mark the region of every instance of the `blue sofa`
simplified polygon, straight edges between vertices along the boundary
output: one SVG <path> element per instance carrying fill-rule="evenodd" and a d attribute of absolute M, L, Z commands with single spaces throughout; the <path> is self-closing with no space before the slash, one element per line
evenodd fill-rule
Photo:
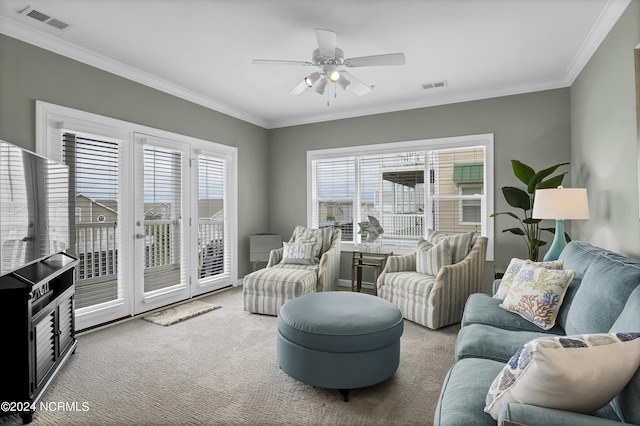
<path fill-rule="evenodd" d="M 455 350 L 456 360 L 445 378 L 436 410 L 434 425 L 496 425 L 496 421 L 484 411 L 485 398 L 492 382 L 515 352 L 526 342 L 539 337 L 554 335 L 573 335 L 597 333 L 640 332 L 640 260 L 628 258 L 583 242 L 571 241 L 559 256 L 564 262 L 563 269 L 576 272 L 563 301 L 554 327 L 546 332 L 517 315 L 499 307 L 500 301 L 487 294 L 475 293 L 467 300 Z M 625 423 L 640 424 L 640 369 L 620 394 L 606 406 L 591 415 L 582 414 L 518 403 L 509 403 L 502 407 L 497 422 L 501 426 L 506 420 L 514 424 L 535 425 L 600 425 Z M 498 287 L 500 279 L 494 282 L 494 294 Z"/>

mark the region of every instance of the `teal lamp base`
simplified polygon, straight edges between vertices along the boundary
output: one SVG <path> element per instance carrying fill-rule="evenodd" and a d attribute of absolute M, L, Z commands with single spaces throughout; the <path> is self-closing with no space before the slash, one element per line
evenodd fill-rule
<path fill-rule="evenodd" d="M 567 244 L 564 229 L 564 220 L 557 219 L 556 222 L 555 235 L 551 246 L 546 254 L 543 259 L 545 261 L 550 261 L 557 260 L 560 254 Z"/>

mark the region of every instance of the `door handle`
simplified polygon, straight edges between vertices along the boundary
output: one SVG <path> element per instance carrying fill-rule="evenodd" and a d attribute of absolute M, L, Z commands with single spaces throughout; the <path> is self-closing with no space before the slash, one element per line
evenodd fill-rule
<path fill-rule="evenodd" d="M 141 233 L 137 233 L 135 236 L 136 239 L 144 239 L 145 237 L 145 235 Z"/>

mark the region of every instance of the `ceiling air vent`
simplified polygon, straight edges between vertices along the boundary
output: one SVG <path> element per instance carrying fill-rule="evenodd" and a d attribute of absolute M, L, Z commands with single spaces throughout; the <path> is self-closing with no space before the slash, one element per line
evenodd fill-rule
<path fill-rule="evenodd" d="M 444 87 L 448 85 L 447 81 L 443 80 L 443 81 L 432 82 L 430 83 L 422 84 L 422 88 L 425 90 L 430 89 L 442 87 Z"/>
<path fill-rule="evenodd" d="M 37 10 L 30 6 L 28 7 L 18 12 L 18 13 L 29 17 L 52 26 L 60 30 L 66 30 L 69 26 L 69 25 L 42 12 Z"/>

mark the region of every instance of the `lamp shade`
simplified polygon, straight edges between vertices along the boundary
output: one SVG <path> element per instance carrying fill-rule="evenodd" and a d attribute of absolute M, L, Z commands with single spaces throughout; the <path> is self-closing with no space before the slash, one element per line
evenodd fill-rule
<path fill-rule="evenodd" d="M 590 218 L 587 193 L 586 188 L 567 188 L 559 187 L 551 189 L 540 189 L 535 191 L 535 199 L 533 208 L 532 217 L 536 219 L 548 219 L 565 220 L 586 219 Z"/>

